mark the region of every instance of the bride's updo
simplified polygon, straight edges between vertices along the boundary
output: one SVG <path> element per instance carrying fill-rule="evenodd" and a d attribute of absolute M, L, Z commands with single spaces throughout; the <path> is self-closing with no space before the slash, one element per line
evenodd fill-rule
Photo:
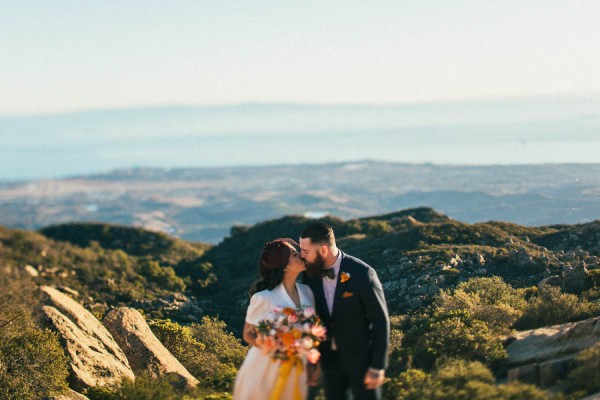
<path fill-rule="evenodd" d="M 289 238 L 281 238 L 268 242 L 264 245 L 259 264 L 259 273 L 262 279 L 253 284 L 250 290 L 250 297 L 256 293 L 263 290 L 271 290 L 280 284 L 283 280 L 285 268 L 288 264 L 291 250 L 288 244 L 299 246 L 295 241 Z"/>

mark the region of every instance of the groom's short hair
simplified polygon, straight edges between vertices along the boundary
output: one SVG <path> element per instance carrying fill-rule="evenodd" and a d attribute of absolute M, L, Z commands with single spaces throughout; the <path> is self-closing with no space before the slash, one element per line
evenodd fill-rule
<path fill-rule="evenodd" d="M 315 222 L 305 227 L 300 236 L 302 238 L 309 238 L 312 243 L 322 244 L 326 244 L 332 247 L 335 243 L 335 238 L 333 228 L 327 224 L 320 222 Z"/>

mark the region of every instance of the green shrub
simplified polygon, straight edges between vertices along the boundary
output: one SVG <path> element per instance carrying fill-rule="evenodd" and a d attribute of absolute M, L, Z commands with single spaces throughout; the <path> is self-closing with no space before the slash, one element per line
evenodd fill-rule
<path fill-rule="evenodd" d="M 580 352 L 574 360 L 576 367 L 570 371 L 566 380 L 569 386 L 570 391 L 583 390 L 582 396 L 600 391 L 600 344 L 596 344 L 596 345 Z"/>
<path fill-rule="evenodd" d="M 166 376 L 159 378 L 153 378 L 146 375 L 141 375 L 133 381 L 126 379 L 114 387 L 98 387 L 90 388 L 85 391 L 85 395 L 91 400 L 185 400 L 205 399 L 201 389 L 180 388 L 180 382 L 174 376 Z"/>
<path fill-rule="evenodd" d="M 67 388 L 68 362 L 56 334 L 48 330 L 43 330 L 38 327 L 39 322 L 34 311 L 39 309 L 38 297 L 34 295 L 35 286 L 28 275 L 15 268 L 9 268 L 0 274 L 0 399 L 44 398 L 64 392 Z"/>
<path fill-rule="evenodd" d="M 521 318 L 515 323 L 515 327 L 520 330 L 533 329 L 550 325 L 562 324 L 568 322 L 579 320 L 592 316 L 597 310 L 598 306 L 588 301 L 580 299 L 575 295 L 572 294 L 562 293 L 559 287 L 544 285 L 538 291 L 537 296 L 531 297 Z"/>
<path fill-rule="evenodd" d="M 185 290 L 185 283 L 183 279 L 177 276 L 173 268 L 171 267 L 161 267 L 157 261 L 147 261 L 141 264 L 141 274 L 151 283 L 158 288 L 170 291 L 181 291 Z"/>
<path fill-rule="evenodd" d="M 57 337 L 52 331 L 35 328 L 28 328 L 19 334 L 8 338 L 2 337 L 0 341 L 0 398 L 7 399 L 41 398 L 64 393 L 67 389 L 66 379 L 68 375 L 67 359 Z"/>
<path fill-rule="evenodd" d="M 549 394 L 531 385 L 522 384 L 496 385 L 494 377 L 490 370 L 480 362 L 472 362 L 456 359 L 450 359 L 440 363 L 431 375 L 421 370 L 412 369 L 403 373 L 397 378 L 391 379 L 386 385 L 384 392 L 386 399 L 407 400 L 487 400 L 491 399 L 500 400 L 542 400 L 550 398 Z"/>
<path fill-rule="evenodd" d="M 403 346 L 414 362 L 415 366 L 430 369 L 438 359 L 445 357 L 454 357 L 485 362 L 495 362 L 507 357 L 499 337 L 493 333 L 485 323 L 471 317 L 469 313 L 463 310 L 457 310 L 441 315 L 437 315 L 416 326 L 411 329 Z"/>
<path fill-rule="evenodd" d="M 521 317 L 526 306 L 526 302 L 522 290 L 516 289 L 506 283 L 499 277 L 482 277 L 471 279 L 458 285 L 454 291 L 450 290 L 442 291 L 435 303 L 437 307 L 436 314 L 444 314 L 456 310 L 467 310 L 473 318 L 485 322 L 493 331 L 501 333 L 508 332 L 516 320 Z"/>
<path fill-rule="evenodd" d="M 233 335 L 225 331 L 225 324 L 215 318 L 204 317 L 201 324 L 194 324 L 188 327 L 168 320 L 149 321 L 150 327 L 157 337 L 174 356 L 187 368 L 189 372 L 200 380 L 203 387 L 219 390 L 231 390 L 234 382 L 238 367 L 245 356 L 246 350 Z"/>
<path fill-rule="evenodd" d="M 588 271 L 588 275 L 593 285 L 593 287 L 598 288 L 600 288 L 600 269 L 592 269 Z"/>
<path fill-rule="evenodd" d="M 190 329 L 194 337 L 206 346 L 206 350 L 216 355 L 220 362 L 229 364 L 238 367 L 242 364 L 247 352 L 247 347 L 243 346 L 240 340 L 231 333 L 226 330 L 227 326 L 224 322 L 215 317 L 204 316 L 200 324 L 191 324 Z"/>

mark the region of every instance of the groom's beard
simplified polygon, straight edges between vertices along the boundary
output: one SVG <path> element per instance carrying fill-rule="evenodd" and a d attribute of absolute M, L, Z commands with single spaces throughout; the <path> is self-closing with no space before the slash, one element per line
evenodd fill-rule
<path fill-rule="evenodd" d="M 317 257 L 316 258 L 313 262 L 309 263 L 310 262 L 305 262 L 307 271 L 307 274 L 312 277 L 314 277 L 319 276 L 320 272 L 325 268 L 325 261 L 321 254 L 317 253 Z"/>

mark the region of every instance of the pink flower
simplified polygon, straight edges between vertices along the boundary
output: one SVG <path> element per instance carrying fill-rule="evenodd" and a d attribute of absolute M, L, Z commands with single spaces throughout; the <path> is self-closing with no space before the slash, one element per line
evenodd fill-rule
<path fill-rule="evenodd" d="M 288 319 L 288 323 L 293 324 L 295 324 L 298 320 L 298 318 L 296 314 L 292 314 L 287 317 Z"/>
<path fill-rule="evenodd" d="M 302 341 L 302 345 L 304 349 L 309 350 L 313 347 L 314 343 L 313 339 L 309 337 L 304 337 Z"/>
<path fill-rule="evenodd" d="M 320 357 L 320 352 L 317 350 L 313 348 L 314 349 L 309 350 L 307 354 L 307 360 L 312 364 L 316 364 L 318 361 Z"/>
<path fill-rule="evenodd" d="M 306 307 L 303 313 L 305 318 L 309 318 L 313 316 L 315 314 L 315 310 L 311 307 Z"/>
<path fill-rule="evenodd" d="M 317 336 L 315 337 L 320 337 L 324 336 L 326 331 L 324 327 L 321 325 L 316 325 L 312 327 L 311 330 L 312 335 Z"/>

